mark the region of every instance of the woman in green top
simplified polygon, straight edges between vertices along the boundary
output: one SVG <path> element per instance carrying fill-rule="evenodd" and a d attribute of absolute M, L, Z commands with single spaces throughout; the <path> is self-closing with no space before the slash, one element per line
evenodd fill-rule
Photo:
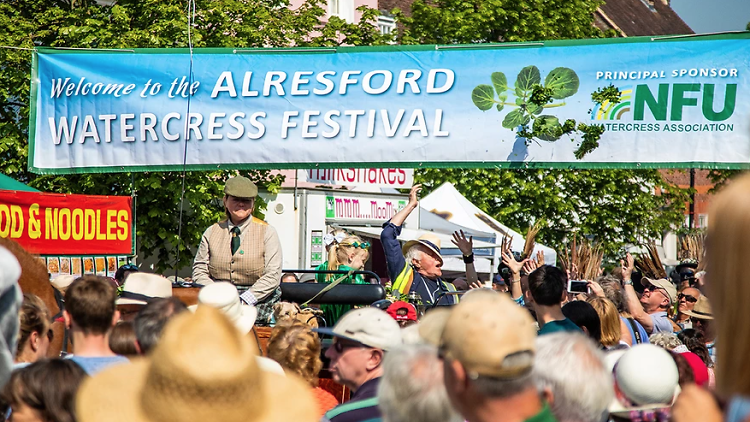
<path fill-rule="evenodd" d="M 337 236 L 327 248 L 328 254 L 328 260 L 314 269 L 321 270 L 358 271 L 363 269 L 366 261 L 369 259 L 369 250 L 370 244 L 362 240 L 359 236 L 353 235 L 349 235 L 342 238 L 342 236 Z M 322 304 L 321 307 L 324 313 L 324 317 L 328 327 L 333 326 L 336 322 L 343 314 L 352 309 L 352 305 L 338 305 Z M 318 273 L 315 280 L 319 283 L 330 283 L 345 275 L 341 274 L 332 274 Z M 346 277 L 339 284 L 366 284 L 366 282 L 361 274 L 354 274 Z"/>

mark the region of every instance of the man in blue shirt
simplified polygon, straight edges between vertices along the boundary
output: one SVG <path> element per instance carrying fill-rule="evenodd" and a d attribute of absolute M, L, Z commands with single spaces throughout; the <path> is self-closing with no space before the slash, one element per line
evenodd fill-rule
<path fill-rule="evenodd" d="M 421 185 L 416 185 L 411 188 L 408 204 L 384 224 L 381 234 L 381 240 L 386 258 L 388 273 L 394 289 L 404 294 L 412 292 L 418 293 L 426 306 L 452 305 L 458 302 L 458 296 L 450 293 L 457 291 L 453 285 L 441 279 L 443 260 L 440 249 L 440 241 L 438 237 L 430 234 L 425 234 L 418 239 L 409 241 L 402 248 L 398 240 L 404 221 L 418 205 L 418 193 L 421 189 Z M 473 263 L 472 242 L 471 238 L 467 239 L 461 231 L 461 235 L 455 233 L 453 243 L 461 250 L 466 266 L 466 278 L 470 288 L 481 287 Z"/>
<path fill-rule="evenodd" d="M 331 328 L 315 329 L 320 333 L 334 336 L 333 345 L 324 352 L 330 360 L 329 369 L 335 382 L 342 384 L 353 391 L 350 401 L 336 407 L 325 414 L 322 422 L 365 422 L 380 421 L 381 412 L 378 406 L 377 389 L 384 370 L 382 364 L 386 352 L 402 344 L 401 329 L 394 319 L 384 311 L 373 307 L 350 310 Z"/>
<path fill-rule="evenodd" d="M 102 277 L 91 275 L 86 275 L 74 281 L 67 290 L 65 296 L 65 308 L 63 314 L 66 326 L 71 332 L 73 343 L 73 354 L 70 358 L 78 364 L 90 375 L 94 374 L 111 365 L 129 362 L 126 358 L 115 354 L 109 347 L 109 335 L 120 316 L 115 304 L 117 293 L 115 287 Z"/>

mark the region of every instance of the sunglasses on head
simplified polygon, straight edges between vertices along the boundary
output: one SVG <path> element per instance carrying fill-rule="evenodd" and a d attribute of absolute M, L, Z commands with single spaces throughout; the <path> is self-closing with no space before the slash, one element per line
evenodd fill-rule
<path fill-rule="evenodd" d="M 692 296 L 686 294 L 680 293 L 678 296 L 678 300 L 682 300 L 683 298 L 688 302 L 692 303 L 696 303 L 698 299 Z"/>
<path fill-rule="evenodd" d="M 125 270 L 138 270 L 138 267 L 135 265 L 131 263 L 127 263 L 129 264 L 122 265 L 120 268 L 120 269 Z"/>
<path fill-rule="evenodd" d="M 358 242 L 356 241 L 349 244 L 340 244 L 343 246 L 352 246 L 356 248 L 367 249 L 369 249 L 371 245 L 369 242 Z"/>

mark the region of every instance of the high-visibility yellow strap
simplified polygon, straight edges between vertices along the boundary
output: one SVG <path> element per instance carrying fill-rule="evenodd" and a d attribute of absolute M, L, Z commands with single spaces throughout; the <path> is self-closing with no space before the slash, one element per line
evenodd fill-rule
<path fill-rule="evenodd" d="M 449 292 L 455 292 L 457 291 L 455 287 L 452 283 L 445 281 L 443 281 L 443 285 L 446 287 Z M 460 300 L 458 295 L 452 295 L 455 299 L 455 300 L 456 305 L 459 301 Z"/>
<path fill-rule="evenodd" d="M 413 271 L 410 265 L 405 265 L 403 269 L 393 282 L 393 288 L 398 290 L 402 294 L 408 293 L 406 289 L 408 285 L 410 287 L 413 276 Z"/>

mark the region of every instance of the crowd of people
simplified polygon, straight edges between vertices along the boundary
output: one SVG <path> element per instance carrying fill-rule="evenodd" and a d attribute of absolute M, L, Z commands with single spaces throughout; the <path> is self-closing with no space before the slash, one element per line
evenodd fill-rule
<path fill-rule="evenodd" d="M 281 301 L 280 282 L 299 280 L 296 274 L 281 274 L 281 247 L 274 228 L 251 216 L 257 189 L 250 181 L 238 176 L 227 181 L 224 200 L 227 218 L 206 230 L 193 267 L 193 281 L 203 286 L 191 307 L 174 295 L 170 279 L 123 265 L 114 281 L 98 276 L 58 278 L 52 284 L 62 298 L 61 315 L 52 315 L 41 297 L 19 291 L 18 281 L 25 269 L 14 254 L 0 247 L 0 398 L 7 420 L 24 422 L 163 421 L 484 422 L 603 422 L 607 421 L 750 422 L 750 368 L 746 368 L 750 333 L 743 310 L 750 297 L 750 278 L 743 269 L 745 253 L 750 251 L 744 235 L 750 223 L 743 204 L 750 206 L 750 175 L 733 182 L 715 198 L 710 215 L 706 272 L 698 272 L 696 262 L 681 262 L 675 279 L 640 277 L 630 253 L 616 269 L 587 281 L 587 293 L 570 293 L 569 271 L 545 263 L 541 255 L 521 258 L 504 249 L 501 276 L 492 290 L 481 283 L 473 264 L 472 239 L 459 232 L 452 238 L 466 265 L 465 286 L 443 279 L 440 239 L 429 235 L 400 244 L 398 237 L 405 219 L 418 205 L 419 185 L 412 188 L 408 204 L 384 225 L 381 239 L 393 296 L 369 306 L 329 305 L 312 312 Z M 328 259 L 314 281 L 330 285 L 366 283 L 357 272 L 369 258 L 371 244 L 354 235 L 336 231 L 325 238 Z M 54 321 L 65 323 L 63 353 L 51 349 Z M 272 326 L 266 343 L 258 339 L 258 325 Z M 421 308 L 401 299 L 417 295 Z"/>

